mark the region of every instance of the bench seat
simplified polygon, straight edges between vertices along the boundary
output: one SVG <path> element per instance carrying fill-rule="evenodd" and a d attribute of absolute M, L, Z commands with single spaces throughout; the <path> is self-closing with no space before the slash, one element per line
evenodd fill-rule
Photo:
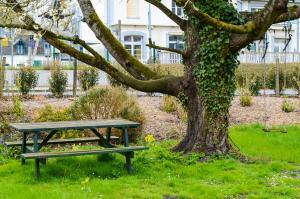
<path fill-rule="evenodd" d="M 131 167 L 131 160 L 129 159 L 133 158 L 133 155 L 134 151 L 138 151 L 145 150 L 149 149 L 149 147 L 143 146 L 132 146 L 128 147 L 107 148 L 95 150 L 75 151 L 71 151 L 64 152 L 66 151 L 60 152 L 45 152 L 29 153 L 25 153 L 21 154 L 21 158 L 25 160 L 26 159 L 35 159 L 35 169 L 36 177 L 39 178 L 40 176 L 40 161 L 44 161 L 44 165 L 46 163 L 46 159 L 49 158 L 65 157 L 72 156 L 93 155 L 104 154 L 115 153 L 119 153 L 123 154 L 126 158 L 126 168 L 129 174 L 130 173 L 131 173 L 132 168 Z"/>
<path fill-rule="evenodd" d="M 146 150 L 149 149 L 148 147 L 144 146 L 129 146 L 131 147 L 127 147 L 109 148 L 93 150 L 78 151 L 58 152 L 45 152 L 31 153 L 27 153 L 21 154 L 21 157 L 27 159 L 33 159 L 52 158 L 60 157 L 73 156 L 92 155 L 102 154 L 115 153 L 126 153 L 136 151 Z"/>
<path fill-rule="evenodd" d="M 83 137 L 85 138 L 80 138 L 62 139 L 56 139 L 50 140 L 46 143 L 49 144 L 58 144 L 75 143 L 83 143 L 94 142 L 98 142 L 99 140 L 99 138 L 97 137 Z M 22 141 L 16 141 L 12 142 L 5 142 L 4 145 L 8 147 L 22 146 Z M 111 136 L 110 139 L 114 141 L 118 141 L 119 139 L 119 137 L 115 136 Z M 26 145 L 33 145 L 33 141 L 28 141 L 27 140 Z M 38 140 L 38 143 L 41 143 L 42 141 L 43 140 Z M 105 139 L 105 136 L 104 137 Z"/>

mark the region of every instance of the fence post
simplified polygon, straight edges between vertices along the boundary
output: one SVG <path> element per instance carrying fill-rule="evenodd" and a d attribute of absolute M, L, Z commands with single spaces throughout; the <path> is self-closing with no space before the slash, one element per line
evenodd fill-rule
<path fill-rule="evenodd" d="M 276 76 L 275 74 L 276 82 L 276 96 L 280 96 L 280 81 L 279 83 L 280 79 L 280 71 L 279 58 L 276 58 L 276 71 L 275 69 Z"/>

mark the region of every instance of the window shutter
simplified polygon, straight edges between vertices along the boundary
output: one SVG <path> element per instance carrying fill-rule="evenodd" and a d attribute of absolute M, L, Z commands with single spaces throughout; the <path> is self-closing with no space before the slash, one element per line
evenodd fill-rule
<path fill-rule="evenodd" d="M 139 0 L 127 0 L 127 18 L 139 18 Z"/>

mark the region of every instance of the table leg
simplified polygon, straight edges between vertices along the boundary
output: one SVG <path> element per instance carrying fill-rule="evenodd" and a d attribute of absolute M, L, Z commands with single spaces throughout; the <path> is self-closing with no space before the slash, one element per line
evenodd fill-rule
<path fill-rule="evenodd" d="M 53 131 L 51 131 L 41 143 L 40 143 L 38 148 L 40 149 L 47 144 L 50 139 L 59 131 L 55 130 Z"/>
<path fill-rule="evenodd" d="M 23 132 L 22 148 L 22 153 L 26 153 L 27 149 L 26 151 L 26 147 L 27 133 L 25 132 Z M 22 165 L 26 164 L 25 163 L 25 159 L 23 157 L 21 161 Z"/>
<path fill-rule="evenodd" d="M 107 143 L 103 136 L 95 129 L 91 128 L 90 130 L 99 138 L 99 145 L 105 148 L 110 148 L 115 147 L 109 143 L 108 145 Z"/>
<path fill-rule="evenodd" d="M 131 153 L 127 153 L 125 154 L 126 160 L 126 168 L 128 173 L 131 173 L 132 172 L 131 159 Z"/>
<path fill-rule="evenodd" d="M 122 129 L 123 131 L 124 145 L 126 147 L 130 146 L 129 145 L 128 130 L 128 128 L 124 128 Z"/>
<path fill-rule="evenodd" d="M 34 148 L 34 152 L 38 152 L 39 151 L 38 138 L 39 132 L 34 132 L 33 138 Z M 35 169 L 36 177 L 39 178 L 40 176 L 40 168 L 39 161 L 41 161 L 37 158 L 36 160 L 35 158 Z"/>
<path fill-rule="evenodd" d="M 39 145 L 39 147 L 38 145 L 39 150 L 48 143 L 48 141 L 59 131 L 55 130 L 53 131 L 51 131 L 46 137 Z M 44 165 L 46 165 L 47 160 L 44 158 L 45 159 L 40 159 L 41 163 Z"/>
<path fill-rule="evenodd" d="M 130 173 L 132 172 L 131 160 L 132 154 L 134 152 L 127 152 L 129 153 L 125 153 L 126 161 L 126 168 L 129 174 Z M 128 129 L 129 128 L 124 128 L 122 129 L 123 133 L 124 141 L 124 146 L 127 147 L 129 146 L 128 130 Z"/>

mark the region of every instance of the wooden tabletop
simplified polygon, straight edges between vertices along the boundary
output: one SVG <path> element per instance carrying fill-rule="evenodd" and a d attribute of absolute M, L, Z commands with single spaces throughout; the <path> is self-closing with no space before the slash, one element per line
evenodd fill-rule
<path fill-rule="evenodd" d="M 11 123 L 10 126 L 11 127 L 16 130 L 22 132 L 34 132 L 39 131 L 60 130 L 65 130 L 72 129 L 76 130 L 95 128 L 114 128 L 112 127 L 119 128 L 123 127 L 130 128 L 135 128 L 139 126 L 140 124 L 136 122 L 128 121 L 130 120 L 118 119 L 107 119 L 105 120 L 89 120 L 73 121 L 51 122 L 26 123 Z"/>

